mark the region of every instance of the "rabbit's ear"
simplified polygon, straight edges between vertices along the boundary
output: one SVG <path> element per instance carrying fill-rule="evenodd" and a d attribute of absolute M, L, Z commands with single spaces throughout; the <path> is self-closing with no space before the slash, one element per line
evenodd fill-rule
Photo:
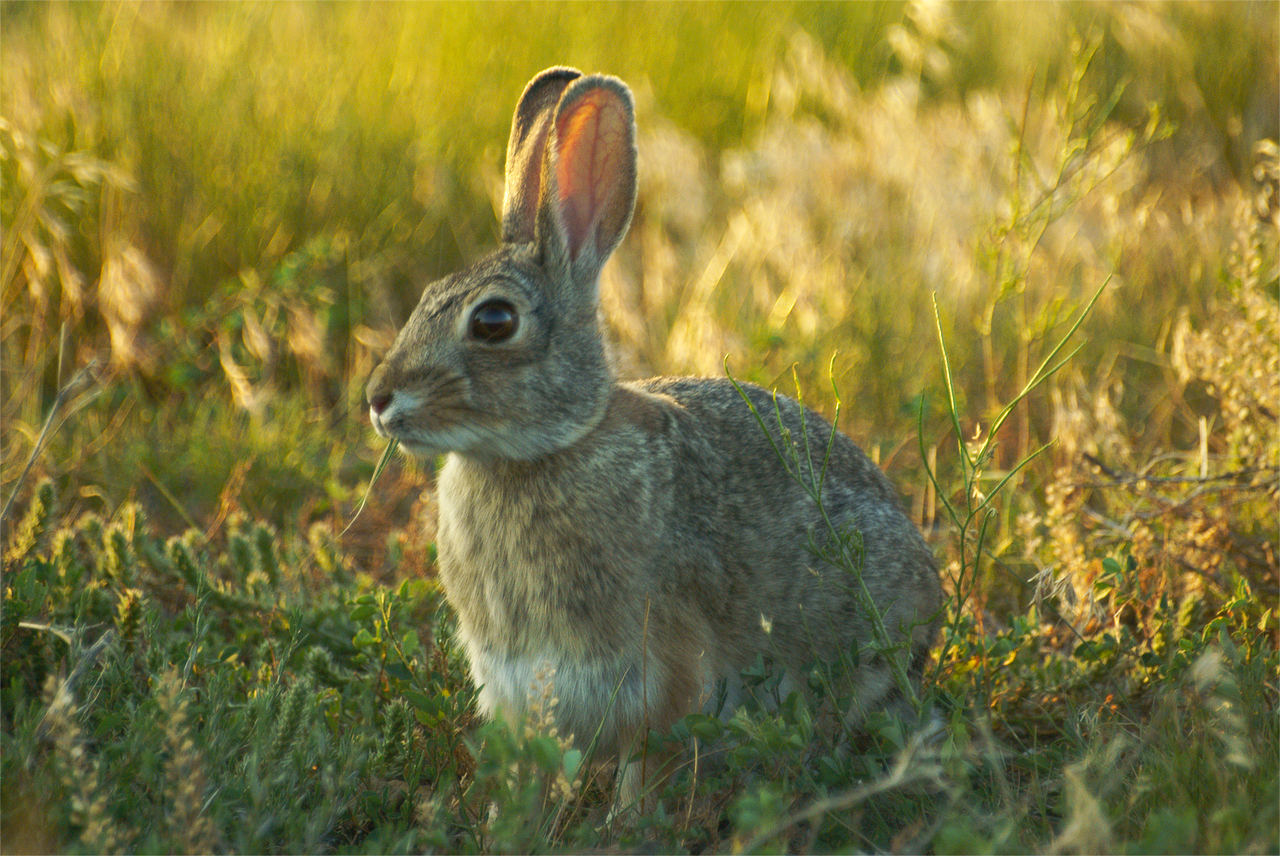
<path fill-rule="evenodd" d="M 582 75 L 576 69 L 554 66 L 537 75 L 527 86 L 518 103 L 513 120 L 507 151 L 502 222 L 502 239 L 504 243 L 528 243 L 535 240 L 537 210 L 540 196 L 546 145 L 555 109 L 566 87 Z"/>
<path fill-rule="evenodd" d="M 632 216 L 637 187 L 634 110 L 629 89 L 614 77 L 594 75 L 577 80 L 564 91 L 556 111 L 553 130 L 547 149 L 537 236 L 547 261 L 563 254 L 571 279 L 580 286 L 592 281 L 625 234 Z"/>

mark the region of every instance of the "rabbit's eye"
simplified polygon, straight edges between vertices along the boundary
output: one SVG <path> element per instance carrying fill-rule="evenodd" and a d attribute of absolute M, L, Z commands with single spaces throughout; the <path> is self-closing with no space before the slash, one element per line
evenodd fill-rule
<path fill-rule="evenodd" d="M 512 304 L 504 300 L 490 300 L 480 305 L 473 311 L 470 322 L 470 332 L 472 337 L 486 343 L 500 343 L 510 338 L 517 329 L 518 319 L 515 308 Z"/>

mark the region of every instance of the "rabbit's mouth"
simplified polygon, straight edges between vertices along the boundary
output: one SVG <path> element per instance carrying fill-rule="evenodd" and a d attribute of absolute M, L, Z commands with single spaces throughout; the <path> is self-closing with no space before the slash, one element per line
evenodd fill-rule
<path fill-rule="evenodd" d="M 399 399 L 407 398 L 402 392 L 393 397 L 389 396 L 385 401 L 374 401 L 369 408 L 369 416 L 371 425 L 380 437 L 397 441 L 405 452 L 417 458 L 430 459 L 451 450 L 449 446 L 440 444 L 435 436 L 424 437 L 422 431 L 406 423 L 407 414 L 405 404 L 412 404 Z M 432 435 L 438 432 L 427 432 Z"/>
<path fill-rule="evenodd" d="M 378 413 L 371 407 L 370 418 L 375 431 L 384 438 L 396 440 L 407 453 L 417 458 L 429 460 L 451 452 L 483 459 L 525 458 L 538 456 L 530 454 L 529 443 L 520 441 L 521 432 L 514 431 L 511 425 L 505 422 L 484 427 L 473 423 L 429 427 L 412 423 L 405 414 L 389 412 Z"/>
<path fill-rule="evenodd" d="M 376 403 L 370 406 L 369 411 L 370 422 L 377 434 L 383 438 L 399 440 L 408 449 L 412 444 L 392 430 L 388 425 L 394 413 Z"/>
<path fill-rule="evenodd" d="M 407 454 L 419 459 L 430 460 L 452 451 L 460 451 L 460 438 L 443 436 L 438 432 L 427 432 L 425 436 L 419 431 L 390 428 L 386 421 L 375 414 L 371 414 L 371 421 L 376 432 L 382 437 L 396 441 Z"/>

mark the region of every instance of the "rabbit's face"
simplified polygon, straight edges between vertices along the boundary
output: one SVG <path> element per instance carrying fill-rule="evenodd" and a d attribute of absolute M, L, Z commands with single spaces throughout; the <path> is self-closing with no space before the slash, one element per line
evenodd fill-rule
<path fill-rule="evenodd" d="M 553 68 L 533 79 L 516 109 L 508 150 L 502 228 L 503 248 L 476 265 L 431 285 L 366 387 L 372 423 L 380 434 L 397 439 L 412 453 L 427 457 L 450 451 L 475 458 L 529 460 L 563 450 L 589 434 L 602 420 L 614 388 L 597 317 L 599 271 L 628 229 L 636 194 L 635 114 L 629 90 L 617 79 L 596 76 L 585 78 L 572 69 Z"/>
<path fill-rule="evenodd" d="M 395 438 L 411 453 L 428 458 L 449 451 L 484 458 L 532 459 L 571 445 L 592 429 L 603 415 L 612 381 L 593 309 L 553 305 L 546 274 L 533 244 L 508 247 L 474 266 L 429 285 L 381 364 L 372 373 L 366 389 L 373 426 L 383 436 Z"/>

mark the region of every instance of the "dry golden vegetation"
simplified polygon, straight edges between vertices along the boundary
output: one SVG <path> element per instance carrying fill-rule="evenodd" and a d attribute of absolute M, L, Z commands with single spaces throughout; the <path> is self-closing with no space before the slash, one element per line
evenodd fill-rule
<path fill-rule="evenodd" d="M 9 851 L 710 850 L 1273 852 L 1280 846 L 1280 570 L 1280 8 L 1274 3 L 291 4 L 41 3 L 0 4 L 0 407 L 4 598 L 0 622 L 4 848 Z M 679 727 L 722 747 L 725 761 L 678 776 L 657 812 L 628 822 L 606 818 L 610 786 L 555 729 L 554 675 L 531 690 L 542 716 L 523 734 L 479 723 L 434 576 L 429 473 L 394 458 L 350 527 L 382 450 L 367 431 L 361 385 L 425 283 L 494 246 L 509 112 L 526 79 L 552 63 L 615 73 L 637 93 L 641 189 L 632 230 L 602 280 L 621 375 L 724 373 L 770 385 L 833 414 L 892 476 L 935 547 L 951 598 L 922 713 L 946 725 L 930 743 L 887 727 L 848 752 L 821 745 L 802 700 L 721 723 L 693 716 Z"/>

